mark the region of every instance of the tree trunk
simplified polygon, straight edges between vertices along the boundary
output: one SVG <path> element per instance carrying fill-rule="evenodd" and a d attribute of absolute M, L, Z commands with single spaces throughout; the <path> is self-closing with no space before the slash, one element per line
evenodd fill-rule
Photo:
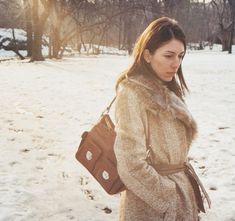
<path fill-rule="evenodd" d="M 30 5 L 29 0 L 24 0 L 24 4 L 25 16 L 26 24 L 27 40 L 27 57 L 31 57 L 32 55 L 32 45 L 33 41 L 32 34 L 33 36 L 32 29 L 32 22 L 31 9 Z"/>
<path fill-rule="evenodd" d="M 122 34 L 122 25 L 123 21 L 122 17 L 123 17 L 121 13 L 119 16 L 119 26 L 118 41 L 118 49 L 120 50 L 122 46 L 121 47 L 121 43 L 122 41 L 121 42 Z M 121 12 L 123 7 L 122 4 L 123 4 L 122 1 L 124 0 L 119 0 L 119 11 Z"/>
<path fill-rule="evenodd" d="M 123 44 L 125 48 L 126 49 L 128 50 L 128 54 L 131 55 L 132 51 L 132 44 L 131 37 L 132 31 L 131 20 L 131 16 L 130 12 L 128 12 L 125 18 L 124 24 L 123 35 L 124 36 L 123 39 Z"/>
<path fill-rule="evenodd" d="M 59 56 L 60 46 L 61 46 L 60 43 L 60 32 L 59 28 L 55 27 L 54 26 L 53 32 L 58 34 L 55 35 L 55 33 L 52 38 L 52 57 L 57 59 L 59 58 L 58 54 Z"/>
<path fill-rule="evenodd" d="M 25 59 L 24 56 L 23 56 L 20 54 L 18 45 L 15 38 L 15 32 L 13 28 L 12 30 L 13 42 L 14 46 L 13 47 L 13 51 L 19 56 L 21 60 L 24 60 Z"/>
<path fill-rule="evenodd" d="M 228 38 L 224 37 L 223 36 L 222 43 L 222 51 L 228 51 L 229 49 L 229 42 Z"/>
<path fill-rule="evenodd" d="M 84 51 L 87 51 L 87 48 L 85 43 L 83 39 L 83 34 L 81 32 L 80 36 L 82 37 L 80 37 L 82 45 L 83 45 Z"/>
<path fill-rule="evenodd" d="M 33 2 L 32 0 L 32 4 L 33 26 L 33 41 L 32 54 L 31 61 L 43 61 L 44 59 L 42 55 L 41 47 L 42 43 L 42 33 L 43 35 L 42 25 L 40 22 L 38 14 L 39 4 L 38 0 L 34 0 Z"/>
<path fill-rule="evenodd" d="M 52 56 L 52 32 L 53 34 L 52 29 L 52 24 L 50 27 L 49 40 L 49 50 L 48 48 L 49 54 L 48 55 L 51 60 Z"/>
<path fill-rule="evenodd" d="M 232 24 L 230 37 L 229 48 L 229 54 L 233 53 L 232 52 L 233 39 L 234 33 L 234 26 L 235 20 L 234 22 L 235 18 L 235 4 L 234 0 L 227 0 L 229 1 L 231 16 Z"/>
<path fill-rule="evenodd" d="M 229 54 L 233 53 L 232 52 L 233 39 L 234 33 L 234 25 L 235 13 L 233 13 L 232 18 L 232 23 L 231 32 L 229 44 Z"/>

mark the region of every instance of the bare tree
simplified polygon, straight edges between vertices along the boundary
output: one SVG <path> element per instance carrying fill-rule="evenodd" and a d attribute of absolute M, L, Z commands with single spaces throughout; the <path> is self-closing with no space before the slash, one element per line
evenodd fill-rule
<path fill-rule="evenodd" d="M 36 0 L 32 1 L 32 11 L 33 31 L 33 41 L 32 54 L 31 61 L 39 61 L 44 60 L 44 58 L 42 54 L 42 37 L 44 30 L 45 24 L 47 20 L 50 13 L 51 6 L 53 1 L 49 0 L 41 0 L 39 3 L 39 0 Z M 39 9 L 41 9 L 39 7 L 43 8 L 41 14 Z M 41 2 L 41 6 L 40 4 Z"/>
<path fill-rule="evenodd" d="M 217 20 L 218 24 L 218 29 L 216 35 L 220 40 L 222 44 L 222 50 L 224 51 L 228 51 L 229 47 L 229 41 L 231 25 L 229 14 L 229 6 L 227 0 L 212 0 L 211 3 L 214 9 L 214 12 L 216 15 Z"/>
<path fill-rule="evenodd" d="M 24 17 L 22 11 L 21 1 L 19 0 L 0 0 L 0 27 L 9 28 L 19 28 L 22 26 Z"/>
<path fill-rule="evenodd" d="M 231 32 L 229 44 L 229 52 L 231 55 L 232 51 L 233 40 L 234 34 L 234 26 L 235 20 L 234 22 L 235 18 L 235 1 L 233 0 L 228 0 L 229 2 L 231 17 L 232 24 L 231 25 Z"/>
<path fill-rule="evenodd" d="M 21 6 L 20 1 L 15 1 L 11 0 L 7 1 L 5 0 L 1 0 L 0 3 L 1 7 L 2 6 L 0 11 L 1 13 L 1 19 L 3 22 L 3 24 L 2 24 L 4 27 L 11 28 L 12 32 L 12 37 L 9 37 L 3 38 L 3 42 L 0 42 L 0 44 L 1 48 L 2 48 L 9 51 L 13 51 L 20 59 L 24 59 L 24 56 L 18 51 L 20 50 L 24 50 L 25 48 L 25 44 L 17 39 L 16 40 L 15 33 L 15 28 L 22 24 L 22 19 Z M 18 24 L 16 25 L 15 26 L 14 21 L 17 21 L 18 19 Z M 3 43 L 5 42 L 9 42 L 5 45 Z"/>
<path fill-rule="evenodd" d="M 31 8 L 29 0 L 24 0 L 23 3 L 24 3 L 25 19 L 26 25 L 27 41 L 27 57 L 31 57 L 32 55 L 33 36 L 32 23 Z"/>
<path fill-rule="evenodd" d="M 65 28 L 66 23 L 66 19 L 69 14 L 67 8 L 67 1 L 63 0 L 59 0 L 61 1 L 53 1 L 49 18 L 49 58 L 59 58 L 59 53 L 62 49 L 62 45 L 63 41 L 62 39 L 63 31 L 64 26 Z"/>
<path fill-rule="evenodd" d="M 98 53 L 102 51 L 102 46 L 112 46 L 132 52 L 132 48 L 139 34 L 143 31 L 147 24 L 157 18 L 163 16 L 169 16 L 177 19 L 185 31 L 188 41 L 196 43 L 203 48 L 204 42 L 208 40 L 213 42 L 216 36 L 222 42 L 223 50 L 227 50 L 231 41 L 233 35 L 232 30 L 234 19 L 230 16 L 232 9 L 229 0 L 210 0 L 212 2 L 195 0 L 131 0 L 33 0 L 21 0 L 24 4 L 25 26 L 27 33 L 28 56 L 31 56 L 31 60 L 43 60 L 42 49 L 42 41 L 49 39 L 49 58 L 61 58 L 67 47 L 71 46 L 80 50 L 82 46 L 94 53 Z M 8 4 L 14 0 L 0 0 L 4 4 Z"/>

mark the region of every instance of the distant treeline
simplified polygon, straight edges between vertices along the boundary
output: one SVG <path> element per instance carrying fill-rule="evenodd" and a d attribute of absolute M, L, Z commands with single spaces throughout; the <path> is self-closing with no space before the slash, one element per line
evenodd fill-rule
<path fill-rule="evenodd" d="M 99 45 L 110 46 L 125 50 L 131 53 L 135 41 L 138 36 L 151 21 L 162 16 L 168 16 L 174 18 L 179 21 L 186 34 L 188 42 L 196 44 L 196 49 L 201 49 L 208 44 L 212 47 L 213 43 L 221 43 L 223 50 L 231 52 L 231 46 L 233 41 L 234 31 L 235 0 L 212 0 L 210 1 L 188 0 L 92 0 L 0 0 L 0 27 L 7 28 L 23 28 L 27 33 L 27 47 L 28 55 L 32 60 L 43 60 L 41 49 L 43 35 L 48 37 L 47 42 L 49 49 L 49 58 L 61 58 L 67 45 L 79 51 L 82 47 L 88 51 L 87 44 L 91 47 L 96 44 L 96 54 L 99 50 Z"/>

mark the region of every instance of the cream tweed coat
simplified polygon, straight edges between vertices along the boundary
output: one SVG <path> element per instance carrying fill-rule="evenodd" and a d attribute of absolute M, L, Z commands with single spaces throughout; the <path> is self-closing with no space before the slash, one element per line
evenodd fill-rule
<path fill-rule="evenodd" d="M 167 176 L 162 176 L 156 172 L 146 159 L 146 129 L 148 124 L 150 129 L 150 137 L 152 148 L 151 158 L 153 163 L 158 164 L 180 164 L 186 161 L 190 145 L 196 134 L 196 124 L 184 103 L 159 80 L 155 77 L 145 76 L 140 74 L 129 77 L 121 82 L 118 88 L 115 111 L 116 129 L 117 134 L 114 147 L 119 175 L 128 190 L 121 192 L 119 212 L 119 221 L 194 221 L 198 220 L 198 209 L 194 192 L 189 180 L 183 171 Z"/>

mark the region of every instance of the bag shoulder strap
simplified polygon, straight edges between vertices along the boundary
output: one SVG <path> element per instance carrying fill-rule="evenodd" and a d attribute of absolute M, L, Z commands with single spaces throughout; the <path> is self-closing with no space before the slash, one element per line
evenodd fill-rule
<path fill-rule="evenodd" d="M 147 148 L 146 157 L 146 161 L 150 162 L 148 163 L 151 164 L 152 164 L 153 160 L 152 162 L 152 149 L 150 137 L 150 129 L 148 121 L 148 113 L 146 113 L 147 119 L 147 123 L 146 138 L 146 150 Z"/>
<path fill-rule="evenodd" d="M 108 114 L 110 110 L 110 109 L 116 98 L 116 94 L 110 103 L 102 113 L 101 115 L 102 117 L 105 113 Z"/>

